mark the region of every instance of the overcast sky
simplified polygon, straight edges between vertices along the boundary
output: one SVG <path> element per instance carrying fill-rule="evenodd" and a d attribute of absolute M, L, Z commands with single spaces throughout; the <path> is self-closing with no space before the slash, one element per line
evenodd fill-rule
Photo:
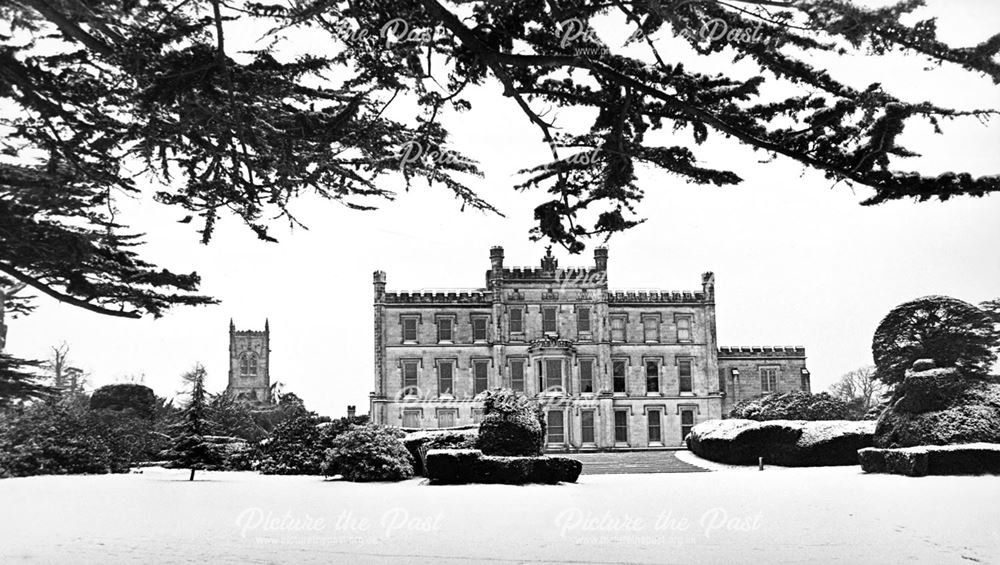
<path fill-rule="evenodd" d="M 265 317 L 270 319 L 272 376 L 322 414 L 339 415 L 352 403 L 364 414 L 373 385 L 372 270 L 387 270 L 389 290 L 483 286 L 490 245 L 504 245 L 509 265 L 537 265 L 546 244 L 528 241 L 533 209 L 546 194 L 513 192 L 517 169 L 545 161 L 548 151 L 534 129 L 492 83 L 470 93 L 473 112 L 443 120 L 453 133 L 452 146 L 480 161 L 486 176 L 469 182 L 506 217 L 459 210 L 460 204 L 442 189 L 419 185 L 376 212 L 351 211 L 338 204 L 306 197 L 293 206 L 309 230 L 277 228 L 280 244 L 263 243 L 232 217 L 221 222 L 210 246 L 201 245 L 193 224 L 179 224 L 184 212 L 147 201 L 120 202 L 125 220 L 147 233 L 147 258 L 179 272 L 197 271 L 203 277 L 203 291 L 223 301 L 213 307 L 179 308 L 159 320 L 128 320 L 105 317 L 40 297 L 36 313 L 9 321 L 8 352 L 21 357 L 46 358 L 48 347 L 65 340 L 71 347 L 71 362 L 91 372 L 93 387 L 141 374 L 158 395 L 170 396 L 181 390 L 180 375 L 197 361 L 207 366 L 209 390 L 221 391 L 227 383 L 229 318 L 241 329 L 263 329 Z M 805 345 L 816 391 L 827 388 L 840 374 L 871 362 L 870 343 L 874 327 L 893 305 L 926 294 L 945 294 L 975 303 L 1000 296 L 1000 197 L 921 203 L 906 201 L 865 208 L 858 204 L 868 193 L 851 191 L 783 158 L 761 164 L 762 155 L 714 136 L 695 153 L 709 165 L 733 167 L 746 181 L 735 187 L 699 187 L 658 171 L 642 170 L 639 178 L 647 196 L 638 209 L 648 222 L 610 240 L 609 282 L 612 288 L 699 289 L 702 271 L 716 272 L 718 333 L 720 345 Z M 836 77 L 860 89 L 879 81 L 892 94 L 911 101 L 925 100 L 962 109 L 1000 108 L 1000 89 L 984 78 L 946 66 L 927 71 L 925 60 L 895 56 L 878 59 L 859 57 L 824 60 Z M 1000 173 L 1000 121 L 965 120 L 944 123 L 945 136 L 933 135 L 926 124 L 915 123 L 903 140 L 924 156 L 896 166 L 931 174 L 957 170 L 979 175 Z M 1000 3 L 991 0 L 937 1 L 920 15 L 938 15 L 941 36 L 954 45 L 973 45 L 1000 31 Z M 592 264 L 592 249 L 574 258 L 554 250 L 562 266 Z M 559 113 L 567 126 L 586 128 L 587 114 Z M 719 60 L 714 71 L 731 67 L 727 60 Z"/>

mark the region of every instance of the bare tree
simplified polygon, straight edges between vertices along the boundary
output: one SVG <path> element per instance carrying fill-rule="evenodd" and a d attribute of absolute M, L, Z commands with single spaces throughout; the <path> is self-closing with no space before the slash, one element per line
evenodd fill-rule
<path fill-rule="evenodd" d="M 829 392 L 834 396 L 841 399 L 855 407 L 862 415 L 875 406 L 879 404 L 890 391 L 888 386 L 875 379 L 876 370 L 874 366 L 865 366 L 849 372 L 842 376 L 830 387 Z"/>
<path fill-rule="evenodd" d="M 70 346 L 63 340 L 60 344 L 50 347 L 51 353 L 49 359 L 45 362 L 44 367 L 48 372 L 53 386 L 64 394 L 77 394 L 82 392 L 87 382 L 89 375 L 80 368 L 71 365 L 69 359 Z"/>

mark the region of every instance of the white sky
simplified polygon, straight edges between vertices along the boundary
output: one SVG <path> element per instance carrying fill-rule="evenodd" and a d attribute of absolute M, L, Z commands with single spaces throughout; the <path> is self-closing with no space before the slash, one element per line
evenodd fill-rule
<path fill-rule="evenodd" d="M 181 388 L 179 376 L 197 361 L 208 367 L 210 391 L 225 388 L 228 368 L 228 324 L 231 316 L 239 329 L 262 329 L 267 316 L 272 330 L 272 378 L 304 398 L 309 409 L 340 416 L 349 403 L 366 413 L 373 384 L 372 270 L 387 270 L 389 290 L 483 286 L 490 245 L 503 245 L 509 265 L 536 265 L 546 244 L 527 241 L 534 208 L 547 194 L 513 192 L 517 170 L 546 160 L 548 153 L 537 132 L 491 81 L 486 88 L 470 91 L 473 112 L 443 120 L 453 133 L 451 146 L 480 161 L 486 178 L 469 180 L 478 191 L 506 214 L 506 218 L 459 210 L 459 203 L 442 189 L 421 184 L 375 212 L 359 212 L 307 196 L 293 206 L 310 230 L 275 229 L 280 244 L 263 243 L 233 217 L 221 221 L 211 245 L 201 246 L 194 225 L 176 223 L 186 213 L 147 201 L 121 204 L 125 221 L 147 233 L 146 258 L 178 272 L 197 271 L 203 278 L 203 292 L 223 300 L 219 306 L 177 309 L 161 319 L 128 320 L 105 317 L 39 297 L 34 315 L 8 321 L 8 353 L 24 357 L 45 358 L 49 347 L 64 340 L 71 345 L 71 362 L 91 372 L 92 387 L 112 383 L 141 372 L 158 395 L 171 396 Z M 711 134 L 709 142 L 694 151 L 708 165 L 731 166 L 746 182 L 725 188 L 693 186 L 656 170 L 639 173 L 646 196 L 638 211 L 648 222 L 610 240 L 609 280 L 612 288 L 698 289 L 702 271 L 716 272 L 718 329 L 720 345 L 805 345 L 816 391 L 824 389 L 846 371 L 871 362 L 870 339 L 877 323 L 895 304 L 926 294 L 946 294 L 975 303 L 1000 296 L 1000 196 L 927 203 L 896 202 L 870 208 L 857 205 L 868 193 L 855 193 L 785 159 L 761 164 L 762 156 Z M 879 62 L 863 57 L 827 61 L 834 76 L 860 89 L 876 81 L 898 97 L 913 101 L 923 99 L 961 109 L 1000 108 L 1000 89 L 987 79 L 947 66 L 927 71 L 924 59 L 891 57 Z M 903 141 L 925 156 L 895 166 L 931 174 L 957 170 L 979 175 L 1000 173 L 1000 121 L 984 126 L 973 119 L 944 123 L 945 136 L 932 136 L 929 126 L 914 122 Z M 974 45 L 1000 31 L 1000 4 L 992 0 L 935 1 L 921 15 L 938 15 L 941 37 L 954 45 Z M 562 266 L 592 264 L 591 248 L 583 256 L 571 257 L 554 249 Z M 589 127 L 586 116 L 563 111 L 567 126 Z"/>

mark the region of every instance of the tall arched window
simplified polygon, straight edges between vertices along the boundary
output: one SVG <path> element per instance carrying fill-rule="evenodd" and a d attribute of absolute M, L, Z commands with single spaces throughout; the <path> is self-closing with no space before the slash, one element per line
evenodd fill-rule
<path fill-rule="evenodd" d="M 250 352 L 246 352 L 241 356 L 240 363 L 240 372 L 241 376 L 253 376 L 257 374 L 257 360 L 255 355 Z"/>

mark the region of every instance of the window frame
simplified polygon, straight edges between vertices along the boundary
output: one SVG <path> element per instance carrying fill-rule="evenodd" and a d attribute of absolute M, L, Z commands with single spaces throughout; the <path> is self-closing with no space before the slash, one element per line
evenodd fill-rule
<path fill-rule="evenodd" d="M 524 336 L 524 317 L 525 309 L 521 306 L 516 307 L 509 307 L 508 312 L 508 321 L 509 331 L 511 335 Z M 514 318 L 513 314 L 516 310 L 518 314 L 517 319 L 517 330 L 514 326 Z"/>
<path fill-rule="evenodd" d="M 627 395 L 628 390 L 627 381 L 629 363 L 628 359 L 623 358 L 613 359 L 612 360 L 612 390 L 613 394 L 620 394 Z M 622 375 L 619 377 L 615 374 L 616 365 L 620 363 L 622 367 Z M 619 378 L 621 383 L 621 390 L 618 390 L 618 386 Z"/>
<path fill-rule="evenodd" d="M 508 358 L 508 364 L 510 376 L 510 385 L 511 389 L 517 392 L 526 392 L 525 386 L 526 382 L 526 367 L 528 363 L 528 358 Z M 521 374 L 520 377 L 520 389 L 516 386 L 514 367 L 515 365 L 519 365 Z"/>
<path fill-rule="evenodd" d="M 693 327 L 694 325 L 693 314 L 675 314 L 674 319 L 677 333 L 676 337 L 678 343 L 693 343 Z M 682 329 L 681 324 L 682 321 L 686 323 L 686 327 Z M 686 332 L 686 337 L 682 337 L 682 331 Z"/>
<path fill-rule="evenodd" d="M 478 314 L 470 316 L 470 321 L 472 332 L 472 341 L 475 343 L 487 343 L 489 340 L 489 316 L 484 314 Z M 477 322 L 482 322 L 482 337 L 477 337 L 477 330 L 476 326 Z"/>
<path fill-rule="evenodd" d="M 659 408 L 654 409 L 649 409 L 647 412 L 647 440 L 649 445 L 663 445 L 663 433 L 662 418 L 663 410 Z M 654 427 L 656 431 L 656 437 L 654 440 L 653 433 Z"/>
<path fill-rule="evenodd" d="M 680 418 L 681 442 L 683 442 L 693 427 L 697 424 L 696 417 L 696 408 L 679 408 Z M 684 422 L 685 415 L 690 415 L 691 423 L 686 425 Z"/>
<path fill-rule="evenodd" d="M 420 369 L 422 365 L 422 360 L 414 358 L 412 359 L 401 359 L 400 362 L 401 393 L 403 397 L 415 396 L 419 396 L 419 383 Z M 407 385 L 407 366 L 413 366 L 413 385 Z M 412 394 L 406 392 L 411 388 L 416 391 Z"/>
<path fill-rule="evenodd" d="M 616 343 L 626 343 L 628 336 L 627 328 L 628 322 L 628 318 L 627 314 L 616 314 L 612 315 L 609 315 L 609 341 Z M 619 319 L 621 322 L 621 326 L 620 330 L 621 334 L 620 340 L 615 338 L 616 332 L 615 324 Z"/>
<path fill-rule="evenodd" d="M 662 393 L 662 382 L 663 362 L 662 358 L 652 357 L 647 357 L 643 359 L 643 370 L 645 378 L 646 394 L 654 394 L 658 395 Z M 656 386 L 654 391 L 650 386 L 650 380 L 649 369 L 651 364 L 655 366 L 656 370 L 655 381 Z"/>
<path fill-rule="evenodd" d="M 457 408 L 438 408 L 435 413 L 438 428 L 450 427 L 454 427 L 458 425 L 458 412 Z M 442 422 L 442 416 L 446 414 L 451 416 L 452 420 L 452 426 L 444 426 Z"/>
<path fill-rule="evenodd" d="M 694 357 L 678 357 L 675 359 L 678 372 L 678 393 L 694 393 Z M 687 378 L 683 374 L 683 369 L 686 363 L 688 372 Z M 688 387 L 686 391 L 684 385 L 686 378 Z"/>
<path fill-rule="evenodd" d="M 548 334 L 558 334 L 558 306 L 541 306 L 541 312 L 542 323 L 541 326 L 543 335 Z M 552 320 L 546 320 L 546 313 L 548 313 L 551 312 Z M 546 329 L 548 322 L 551 322 L 551 329 Z"/>
<path fill-rule="evenodd" d="M 547 357 L 542 359 L 544 370 L 544 382 L 545 386 L 543 390 L 549 391 L 557 387 L 562 390 L 566 389 L 565 379 L 566 375 L 565 359 L 561 357 Z M 550 369 L 558 362 L 559 372 L 559 381 L 558 385 L 553 385 L 552 382 L 553 378 Z"/>
<path fill-rule="evenodd" d="M 588 338 L 592 335 L 593 318 L 592 313 L 592 306 L 587 305 L 577 307 L 576 315 L 577 321 L 576 327 L 578 336 Z M 586 316 L 581 316 L 582 313 L 586 313 Z M 584 328 L 584 322 L 586 323 Z"/>
<path fill-rule="evenodd" d="M 629 446 L 629 411 L 626 409 L 618 409 L 614 411 L 614 442 L 616 446 Z M 619 432 L 620 430 L 624 430 L 624 439 L 620 439 Z M 619 415 L 623 416 L 623 423 L 619 426 Z"/>
<path fill-rule="evenodd" d="M 491 359 L 472 359 L 472 367 L 473 387 L 472 389 L 473 397 L 489 389 L 489 368 L 492 361 Z M 480 380 L 478 372 L 480 366 L 484 366 L 484 374 L 482 379 L 484 385 L 481 391 L 479 390 Z"/>
<path fill-rule="evenodd" d="M 643 341 L 645 343 L 660 343 L 660 327 L 662 323 L 662 318 L 660 314 L 642 314 L 641 318 Z M 649 334 L 650 328 L 655 332 L 651 339 Z M 653 322 L 651 326 L 647 322 Z"/>
<path fill-rule="evenodd" d="M 451 344 L 455 344 L 456 322 L 457 315 L 437 315 L 435 319 L 437 343 Z M 449 339 L 442 339 L 442 322 L 448 322 L 450 331 L 450 335 Z"/>
<path fill-rule="evenodd" d="M 422 428 L 422 410 L 418 408 L 405 408 L 401 410 L 401 427 L 406 428 L 417 429 Z M 416 417 L 417 426 L 408 426 L 406 420 L 408 415 Z"/>
<path fill-rule="evenodd" d="M 774 393 L 778 392 L 778 384 L 781 371 L 781 367 L 777 365 L 766 365 L 758 367 L 758 372 L 760 377 L 761 389 L 761 393 Z M 767 376 L 771 370 L 773 373 L 773 380 L 769 379 Z M 764 387 L 766 383 L 767 388 Z"/>
<path fill-rule="evenodd" d="M 435 360 L 435 364 L 437 373 L 437 383 L 438 397 L 444 397 L 446 396 L 454 398 L 455 394 L 455 374 L 457 367 L 457 360 L 451 358 L 447 359 L 441 359 Z M 442 373 L 441 367 L 445 365 L 450 366 L 450 392 L 446 391 L 443 386 Z"/>
<path fill-rule="evenodd" d="M 566 430 L 566 421 L 565 412 L 560 409 L 546 410 L 546 439 L 545 437 L 546 446 L 555 445 L 565 446 L 567 437 Z M 551 422 L 553 415 L 558 415 L 560 422 L 558 427 L 558 441 L 553 441 L 553 430 L 557 429 Z"/>
<path fill-rule="evenodd" d="M 587 410 L 581 410 L 581 443 L 584 445 L 596 445 L 596 410 L 591 409 Z M 588 429 L 587 420 L 588 415 L 590 420 L 589 426 L 590 438 L 589 442 L 586 438 Z"/>
<path fill-rule="evenodd" d="M 580 385 L 580 394 L 594 394 L 596 390 L 594 381 L 596 358 L 589 357 L 578 358 Z M 589 372 L 589 378 L 585 380 L 585 371 L 584 367 L 586 367 Z M 590 391 L 586 390 L 588 381 L 590 386 Z"/>
<path fill-rule="evenodd" d="M 403 314 L 399 316 L 400 323 L 401 339 L 401 343 L 406 344 L 415 344 L 419 343 L 419 328 L 421 320 L 421 316 L 418 314 Z M 407 330 L 406 328 L 407 322 L 413 322 L 413 339 L 407 339 Z"/>

